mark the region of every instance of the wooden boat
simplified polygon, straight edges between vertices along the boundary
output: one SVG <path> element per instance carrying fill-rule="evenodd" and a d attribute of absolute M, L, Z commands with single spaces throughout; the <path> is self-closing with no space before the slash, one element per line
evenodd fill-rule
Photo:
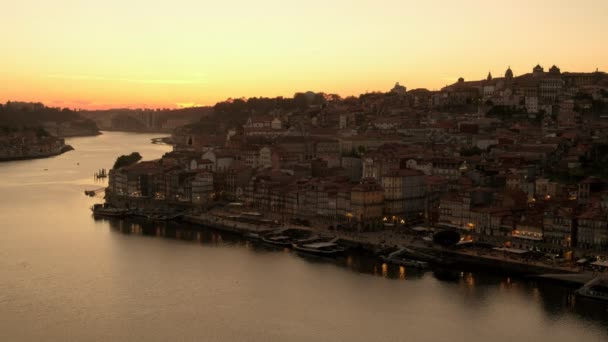
<path fill-rule="evenodd" d="M 127 215 L 131 212 L 127 209 L 124 209 L 105 207 L 101 204 L 95 204 L 91 209 L 94 215 L 105 216 L 118 217 L 122 217 Z"/>
<path fill-rule="evenodd" d="M 582 297 L 591 298 L 597 300 L 604 301 L 608 301 L 608 288 L 604 287 L 598 287 L 583 287 L 575 291 L 576 294 Z"/>
<path fill-rule="evenodd" d="M 251 241 L 257 241 L 261 239 L 261 235 L 257 233 L 248 233 L 243 235 L 244 238 Z"/>
<path fill-rule="evenodd" d="M 292 245 L 292 240 L 290 237 L 282 235 L 277 235 L 279 236 L 272 236 L 262 237 L 261 240 L 266 243 L 269 244 L 282 247 L 291 247 Z"/>
<path fill-rule="evenodd" d="M 393 257 L 382 256 L 381 259 L 386 262 L 389 263 L 401 266 L 404 266 L 414 268 L 423 269 L 427 269 L 429 268 L 429 264 L 428 262 L 411 259 L 401 257 L 397 256 Z"/>
<path fill-rule="evenodd" d="M 298 252 L 309 254 L 317 256 L 330 257 L 334 257 L 342 254 L 345 252 L 345 248 L 336 244 L 332 242 L 313 242 L 315 243 L 301 244 L 292 244 L 293 248 Z"/>

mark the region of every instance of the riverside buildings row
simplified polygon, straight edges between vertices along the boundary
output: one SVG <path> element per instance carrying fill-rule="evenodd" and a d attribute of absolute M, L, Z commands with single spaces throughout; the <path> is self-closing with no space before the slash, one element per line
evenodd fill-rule
<path fill-rule="evenodd" d="M 562 73 L 556 66 L 546 72 L 538 65 L 531 73 L 516 77 L 510 68 L 503 77 L 471 82 L 460 81 L 437 92 L 420 89 L 409 90 L 398 84 L 388 93 L 372 93 L 345 99 L 327 98 L 323 103 L 292 110 L 273 109 L 262 113 L 250 111 L 240 125 L 227 126 L 223 134 L 198 132 L 192 129 L 179 129 L 174 135 L 174 150 L 159 160 L 142 162 L 110 172 L 109 197 L 146 198 L 161 203 L 180 203 L 204 210 L 209 206 L 234 201 L 283 221 L 296 217 L 320 226 L 361 231 L 384 229 L 407 229 L 414 224 L 425 224 L 439 228 L 458 230 L 464 238 L 499 246 L 537 250 L 567 255 L 608 254 L 608 187 L 604 173 L 608 152 L 608 78 L 605 73 Z"/>

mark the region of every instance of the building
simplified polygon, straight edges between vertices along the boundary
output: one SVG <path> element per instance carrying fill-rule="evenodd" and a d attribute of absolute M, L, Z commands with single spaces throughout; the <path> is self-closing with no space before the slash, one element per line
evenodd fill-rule
<path fill-rule="evenodd" d="M 199 172 L 195 175 L 193 180 L 191 181 L 192 203 L 196 205 L 201 205 L 206 204 L 213 200 L 215 196 L 214 190 L 213 173 L 206 171 L 202 171 L 204 172 Z"/>
<path fill-rule="evenodd" d="M 361 183 L 351 188 L 351 200 L 350 202 L 352 215 L 355 220 L 362 223 L 362 227 L 371 228 L 370 221 L 377 220 L 383 217 L 384 197 L 384 191 L 380 184 L 373 179 L 367 178 L 363 178 Z"/>
<path fill-rule="evenodd" d="M 411 217 L 421 217 L 425 209 L 426 183 L 426 178 L 423 172 L 409 169 L 400 169 L 398 170 L 393 170 L 381 177 L 381 185 L 384 190 L 384 210 L 385 214 L 390 216 Z"/>

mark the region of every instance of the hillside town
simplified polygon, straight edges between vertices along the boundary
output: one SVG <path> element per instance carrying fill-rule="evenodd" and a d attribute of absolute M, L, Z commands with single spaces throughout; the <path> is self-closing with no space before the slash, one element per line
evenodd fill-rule
<path fill-rule="evenodd" d="M 8 132 L 0 132 L 0 161 L 4 161 L 26 159 L 43 158 L 57 155 L 72 149 L 71 145 L 66 145 L 64 139 L 57 137 L 48 135 L 45 131 L 28 130 L 23 130 Z"/>
<path fill-rule="evenodd" d="M 94 136 L 100 134 L 99 129 L 93 121 L 86 119 L 69 109 L 48 107 L 41 103 L 10 101 L 4 104 L 0 104 L 0 161 L 43 158 L 54 156 L 73 149 L 70 145 L 66 145 L 64 138 L 80 136 Z"/>
<path fill-rule="evenodd" d="M 563 72 L 555 65 L 546 70 L 538 65 L 519 75 L 509 68 L 496 78 L 490 72 L 483 80 L 467 81 L 462 78 L 439 90 L 409 89 L 398 83 L 387 92 L 374 92 L 344 99 L 336 95 L 310 92 L 294 95 L 297 106 L 250 107 L 252 100 L 231 100 L 215 106 L 216 116 L 175 130 L 172 137 L 174 149 L 158 160 L 142 161 L 110 171 L 106 199 L 110 203 L 132 206 L 181 206 L 197 213 L 236 203 L 280 222 L 305 221 L 320 228 L 353 232 L 396 231 L 422 226 L 459 231 L 464 241 L 480 242 L 497 247 L 553 253 L 568 258 L 589 255 L 608 255 L 608 75 L 604 72 Z M 214 120 L 214 129 L 206 129 L 206 120 Z M 286 99 L 273 99 L 275 104 Z"/>

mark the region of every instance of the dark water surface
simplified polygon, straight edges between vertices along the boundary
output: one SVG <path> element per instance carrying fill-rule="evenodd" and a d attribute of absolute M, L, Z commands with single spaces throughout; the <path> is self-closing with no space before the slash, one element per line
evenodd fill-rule
<path fill-rule="evenodd" d="M 93 220 L 88 207 L 103 199 L 85 197 L 82 191 L 105 185 L 94 181 L 91 175 L 101 167 L 110 168 L 118 155 L 138 151 L 147 159 L 160 157 L 170 147 L 148 143 L 153 134 L 106 133 L 102 136 L 67 139 L 77 150 L 49 159 L 0 163 L 0 341 L 494 341 L 608 341 L 608 313 L 606 304 L 574 297 L 571 289 L 509 277 L 456 271 L 417 272 L 399 267 L 387 266 L 365 257 L 354 255 L 333 262 L 301 257 L 291 252 L 255 246 L 232 235 L 206 230 L 192 230 L 185 225 L 139 221 Z"/>

